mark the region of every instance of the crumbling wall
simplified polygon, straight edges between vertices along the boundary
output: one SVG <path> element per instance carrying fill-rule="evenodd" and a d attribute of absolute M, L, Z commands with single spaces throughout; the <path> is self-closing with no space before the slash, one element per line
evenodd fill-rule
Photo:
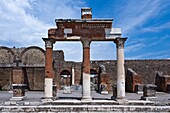
<path fill-rule="evenodd" d="M 22 60 L 22 64 L 29 66 L 44 66 L 45 64 L 45 51 L 44 50 L 40 48 L 35 46 L 30 46 L 32 47 L 25 48 L 22 52 L 20 56 L 21 60 Z"/>

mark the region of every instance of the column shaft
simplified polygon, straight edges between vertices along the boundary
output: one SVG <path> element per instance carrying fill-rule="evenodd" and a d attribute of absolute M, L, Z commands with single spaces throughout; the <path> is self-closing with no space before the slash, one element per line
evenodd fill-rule
<path fill-rule="evenodd" d="M 124 49 L 117 49 L 117 98 L 124 98 L 125 96 L 125 77 L 124 62 Z"/>
<path fill-rule="evenodd" d="M 124 61 L 124 42 L 125 42 L 127 38 L 118 38 L 116 39 L 117 51 L 117 99 L 124 99 L 126 98 L 125 93 L 125 76 Z"/>
<path fill-rule="evenodd" d="M 86 100 L 90 101 L 91 99 L 90 84 L 90 40 L 87 39 L 82 41 L 83 47 L 83 62 L 82 67 L 83 65 L 82 70 L 82 78 L 83 82 L 82 80 L 83 83 L 82 86 L 83 84 L 82 88 L 83 86 L 82 93 L 82 100 Z"/>
<path fill-rule="evenodd" d="M 49 39 L 44 39 L 45 43 L 46 50 L 46 54 L 44 55 L 46 55 L 45 59 L 46 57 L 45 62 L 45 90 L 44 88 L 45 92 L 45 98 L 52 98 L 53 96 L 53 76 L 54 78 L 53 74 L 54 76 L 53 67 L 53 60 L 52 56 L 53 46 L 53 42 Z"/>

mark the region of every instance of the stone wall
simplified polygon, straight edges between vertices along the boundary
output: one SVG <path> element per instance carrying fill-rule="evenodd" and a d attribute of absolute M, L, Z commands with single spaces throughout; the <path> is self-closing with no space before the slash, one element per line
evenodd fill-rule
<path fill-rule="evenodd" d="M 13 62 L 16 60 L 21 60 L 21 62 L 19 66 L 24 67 L 25 67 L 25 79 L 27 79 L 27 83 L 29 86 L 30 90 L 43 90 L 44 86 L 44 81 L 45 73 L 44 75 L 45 69 L 44 71 L 45 65 L 45 52 L 42 48 L 34 46 L 30 46 L 32 47 L 22 48 L 16 48 L 0 47 L 0 86 L 3 87 L 7 87 L 11 82 L 11 75 L 12 67 L 14 67 L 17 65 Z M 142 77 L 142 80 L 143 84 L 155 84 L 156 72 L 156 71 L 160 71 L 164 73 L 162 74 L 169 75 L 170 73 L 170 60 L 125 60 L 125 71 L 127 74 L 127 68 L 131 68 L 132 69 Z M 55 82 L 58 86 L 59 88 L 60 76 L 61 72 L 65 70 L 70 72 L 71 75 L 72 73 L 72 67 L 76 68 L 75 69 L 75 84 L 81 84 L 81 68 L 82 70 L 81 62 L 73 62 L 65 61 L 64 58 L 64 52 L 60 50 L 61 51 L 54 51 L 53 54 L 54 64 Z M 110 77 L 110 83 L 111 85 L 115 83 L 116 83 L 116 61 L 114 60 L 102 60 L 100 61 L 91 61 L 91 69 L 95 70 L 98 75 L 99 67 L 100 65 L 104 65 L 106 69 L 106 71 Z"/>

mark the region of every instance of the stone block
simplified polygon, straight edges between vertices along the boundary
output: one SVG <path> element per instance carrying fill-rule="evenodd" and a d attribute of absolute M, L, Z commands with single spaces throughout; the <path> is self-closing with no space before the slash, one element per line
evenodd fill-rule
<path fill-rule="evenodd" d="M 117 85 L 114 85 L 112 86 L 113 90 L 113 97 L 112 95 L 111 99 L 115 100 L 117 96 Z"/>
<path fill-rule="evenodd" d="M 135 88 L 134 92 L 138 94 L 143 93 L 143 85 L 141 84 L 137 84 L 136 86 L 135 84 Z"/>
<path fill-rule="evenodd" d="M 56 97 L 57 95 L 57 85 L 53 85 L 53 97 Z"/>
<path fill-rule="evenodd" d="M 153 84 L 146 84 L 148 85 L 144 85 L 143 90 L 143 96 L 146 97 L 152 97 L 156 96 L 156 88 L 157 86 Z"/>
<path fill-rule="evenodd" d="M 27 85 L 25 84 L 12 84 L 13 90 L 13 97 L 24 97 L 25 95 L 25 89 Z"/>
<path fill-rule="evenodd" d="M 130 68 L 127 69 L 126 82 L 126 91 L 131 92 L 135 92 L 135 86 L 141 84 L 142 84 L 142 79 L 140 75 L 138 75 L 135 71 Z"/>
<path fill-rule="evenodd" d="M 82 86 L 80 85 L 76 85 L 76 86 L 75 90 L 78 91 L 82 91 Z"/>
<path fill-rule="evenodd" d="M 71 94 L 72 93 L 71 90 L 70 86 L 65 86 L 63 92 L 63 94 Z"/>
<path fill-rule="evenodd" d="M 143 91 L 143 96 L 140 98 L 143 100 L 150 100 L 151 99 L 152 100 L 156 98 L 156 88 L 157 86 L 153 84 L 146 84 L 145 86 L 144 84 Z"/>

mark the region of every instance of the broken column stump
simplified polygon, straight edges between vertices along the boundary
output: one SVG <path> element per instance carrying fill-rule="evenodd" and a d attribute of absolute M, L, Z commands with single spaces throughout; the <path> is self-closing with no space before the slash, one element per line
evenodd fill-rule
<path fill-rule="evenodd" d="M 9 100 L 23 100 L 25 97 L 25 90 L 27 85 L 25 84 L 24 83 L 24 77 L 23 68 L 21 67 L 17 67 L 13 68 L 13 77 L 12 75 L 13 82 L 12 86 L 13 90 L 13 97 Z"/>
<path fill-rule="evenodd" d="M 114 85 L 112 86 L 113 90 L 113 97 L 112 95 L 111 99 L 115 100 L 117 96 L 117 85 Z"/>
<path fill-rule="evenodd" d="M 127 69 L 126 82 L 126 91 L 134 93 L 132 92 L 135 92 L 135 86 L 138 87 L 136 85 L 140 86 L 142 84 L 142 80 L 141 76 L 136 73 L 135 71 L 130 68 Z M 136 91 L 138 89 L 137 87 Z"/>
<path fill-rule="evenodd" d="M 157 98 L 156 95 L 156 88 L 157 86 L 153 84 L 146 84 L 145 86 L 144 84 L 143 91 L 143 96 L 140 98 L 143 100 L 153 100 Z"/>

